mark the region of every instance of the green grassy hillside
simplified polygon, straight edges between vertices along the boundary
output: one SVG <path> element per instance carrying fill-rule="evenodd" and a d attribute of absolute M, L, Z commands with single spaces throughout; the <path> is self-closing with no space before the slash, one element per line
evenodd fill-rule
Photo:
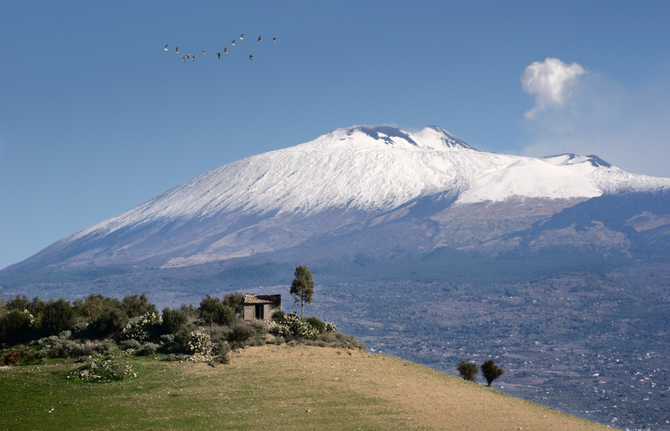
<path fill-rule="evenodd" d="M 606 427 L 516 398 L 432 369 L 388 356 L 332 348 L 276 346 L 250 347 L 232 355 L 230 364 L 213 367 L 203 363 L 163 361 L 163 356 L 138 356 L 116 353 L 115 361 L 132 366 L 130 376 L 123 380 L 99 383 L 74 379 L 72 371 L 83 365 L 72 360 L 49 359 L 43 364 L 0 368 L 0 429 L 25 430 L 106 430 L 121 429 L 160 430 L 183 429 L 244 430 L 404 430 L 408 429 L 429 430 L 598 430 Z"/>

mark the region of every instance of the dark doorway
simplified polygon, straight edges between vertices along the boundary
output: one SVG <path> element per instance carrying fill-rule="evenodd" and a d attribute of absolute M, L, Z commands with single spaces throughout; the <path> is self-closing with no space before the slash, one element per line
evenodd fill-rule
<path fill-rule="evenodd" d="M 256 304 L 255 307 L 255 318 L 260 320 L 264 320 L 264 304 Z"/>

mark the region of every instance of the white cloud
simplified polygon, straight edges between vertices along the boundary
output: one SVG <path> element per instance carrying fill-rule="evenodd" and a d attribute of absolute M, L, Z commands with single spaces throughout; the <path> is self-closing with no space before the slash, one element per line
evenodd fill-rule
<path fill-rule="evenodd" d="M 528 93 L 536 95 L 536 105 L 524 114 L 527 119 L 533 119 L 536 113 L 550 106 L 563 106 L 565 98 L 570 96 L 569 91 L 570 87 L 578 76 L 588 73 L 581 65 L 574 63 L 568 65 L 556 58 L 546 58 L 544 62 L 535 62 L 527 66 L 520 78 L 523 90 Z"/>
<path fill-rule="evenodd" d="M 526 146 L 521 150 L 521 154 L 531 156 L 544 156 L 569 152 L 583 155 L 594 154 L 623 169 L 634 173 L 670 177 L 670 111 L 670 82 L 666 79 L 670 74 L 670 64 L 653 73 L 645 73 L 648 78 L 644 85 L 632 89 L 600 72 L 594 72 L 570 85 L 573 92 L 568 104 L 566 99 L 565 106 L 556 105 L 531 121 L 523 121 L 528 140 Z"/>

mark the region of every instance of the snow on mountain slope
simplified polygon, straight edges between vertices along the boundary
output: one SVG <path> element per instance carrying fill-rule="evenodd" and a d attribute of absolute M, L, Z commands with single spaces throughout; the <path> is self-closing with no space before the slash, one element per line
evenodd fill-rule
<path fill-rule="evenodd" d="M 541 159 L 556 166 L 560 166 L 565 168 L 584 177 L 588 177 L 593 185 L 604 193 L 643 192 L 648 192 L 670 188 L 670 179 L 666 178 L 661 178 L 635 174 L 627 172 L 608 163 L 594 155 L 580 156 L 573 154 L 564 154 L 560 155 L 544 157 Z"/>
<path fill-rule="evenodd" d="M 480 152 L 437 128 L 427 128 L 415 134 L 387 127 L 371 128 L 358 127 L 336 130 L 307 143 L 246 158 L 201 175 L 127 212 L 78 233 L 75 238 L 94 232 L 103 235 L 124 226 L 144 224 L 159 220 L 206 218 L 224 212 L 239 212 L 243 214 L 296 213 L 307 215 L 328 209 L 354 209 L 364 211 L 382 211 L 392 209 L 416 197 L 446 190 L 464 190 L 472 177 L 480 172 L 498 169 L 515 161 L 514 157 Z"/>
<path fill-rule="evenodd" d="M 335 130 L 307 143 L 246 158 L 203 174 L 133 209 L 69 237 L 73 240 L 91 233 L 101 237 L 120 228 L 174 220 L 205 219 L 224 213 L 255 214 L 315 214 L 328 209 L 347 209 L 368 212 L 389 211 L 413 199 L 446 191 L 460 195 L 457 203 L 470 203 L 487 201 L 503 201 L 512 196 L 554 198 L 593 197 L 622 190 L 648 190 L 656 188 L 670 187 L 670 180 L 627 173 L 593 156 L 561 155 L 542 159 L 489 153 L 479 151 L 437 127 L 429 126 L 413 134 L 391 127 L 368 127 L 362 126 Z"/>
<path fill-rule="evenodd" d="M 579 197 L 594 197 L 602 195 L 602 191 L 594 186 L 588 177 L 579 174 L 569 169 L 551 164 L 539 159 L 522 158 L 506 167 L 483 175 L 471 182 L 468 190 L 459 196 L 457 203 L 470 203 L 486 201 L 502 201 L 514 195 L 533 198 L 540 197 L 567 199 Z"/>
<path fill-rule="evenodd" d="M 552 199 L 589 198 L 599 196 L 604 193 L 645 192 L 670 188 L 670 179 L 633 174 L 622 170 L 604 161 L 596 156 L 578 156 L 574 154 L 561 154 L 561 155 L 538 158 L 519 157 L 517 161 L 502 169 L 481 175 L 472 181 L 468 190 L 459 196 L 457 203 L 471 203 L 487 201 L 500 202 L 512 196 L 548 198 Z"/>

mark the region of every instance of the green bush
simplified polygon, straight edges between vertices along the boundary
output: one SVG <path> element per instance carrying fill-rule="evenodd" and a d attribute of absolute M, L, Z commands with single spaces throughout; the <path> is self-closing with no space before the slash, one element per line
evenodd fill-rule
<path fill-rule="evenodd" d="M 204 334 L 197 331 L 193 331 L 189 326 L 183 324 L 174 335 L 174 341 L 177 347 L 181 350 L 190 353 L 202 353 L 210 344 L 210 337 L 208 334 Z"/>
<path fill-rule="evenodd" d="M 217 316 L 216 323 L 227 326 L 230 326 L 234 324 L 236 320 L 236 315 L 234 310 L 228 306 L 222 305 Z"/>
<path fill-rule="evenodd" d="M 254 336 L 247 341 L 247 345 L 250 346 L 264 346 L 266 343 L 264 339 L 258 336 Z"/>
<path fill-rule="evenodd" d="M 191 338 L 192 328 L 188 325 L 181 325 L 174 334 L 174 338 L 173 339 L 178 349 L 182 350 L 186 349 Z"/>
<path fill-rule="evenodd" d="M 70 328 L 74 325 L 75 314 L 69 301 L 65 300 L 63 297 L 56 301 L 51 300 L 44 306 L 41 327 L 43 334 L 47 335 L 53 335 L 58 334 Z"/>
<path fill-rule="evenodd" d="M 268 333 L 269 331 L 267 326 L 263 323 L 259 321 L 245 321 L 247 324 L 249 326 L 255 330 L 257 335 L 262 336 Z"/>
<path fill-rule="evenodd" d="M 32 304 L 31 300 L 29 300 L 27 296 L 23 295 L 18 295 L 15 297 L 9 299 L 6 303 L 6 307 L 8 311 L 17 310 L 21 310 L 19 311 L 26 310 L 32 308 Z"/>
<path fill-rule="evenodd" d="M 219 309 L 222 305 L 219 298 L 211 297 L 208 293 L 201 301 L 199 307 L 199 317 L 209 323 L 215 321 Z"/>
<path fill-rule="evenodd" d="M 102 353 L 109 353 L 113 352 L 116 347 L 116 342 L 115 344 L 114 340 L 108 338 L 108 339 L 103 340 L 98 346 L 98 351 Z"/>
<path fill-rule="evenodd" d="M 96 319 L 87 327 L 90 336 L 97 338 L 107 337 L 108 336 L 121 333 L 128 323 L 129 320 L 125 312 L 118 308 L 109 308 L 100 313 Z"/>
<path fill-rule="evenodd" d="M 162 316 L 163 320 L 162 327 L 163 332 L 169 334 L 173 334 L 183 325 L 188 324 L 188 317 L 187 312 L 181 309 L 171 309 L 167 307 L 162 310 Z"/>
<path fill-rule="evenodd" d="M 226 355 L 230 353 L 231 349 L 230 345 L 225 341 L 223 340 L 219 340 L 214 346 L 213 351 L 212 349 L 212 354 L 219 356 L 224 355 Z"/>
<path fill-rule="evenodd" d="M 34 332 L 32 327 L 36 320 L 32 314 L 26 309 L 21 310 L 17 309 L 12 309 L 12 310 L 0 317 L 0 342 L 5 342 L 11 345 L 26 341 L 32 338 Z"/>
<path fill-rule="evenodd" d="M 179 310 L 185 313 L 189 318 L 190 319 L 194 319 L 198 317 L 199 315 L 199 310 L 191 304 L 181 304 Z"/>
<path fill-rule="evenodd" d="M 221 340 L 213 344 L 210 353 L 214 358 L 208 364 L 214 367 L 219 364 L 230 364 L 230 357 L 231 347 L 225 340 Z"/>
<path fill-rule="evenodd" d="M 235 326 L 232 331 L 229 335 L 229 342 L 235 346 L 239 346 L 243 345 L 250 339 L 256 335 L 257 333 L 255 329 L 247 325 L 242 323 Z"/>
<path fill-rule="evenodd" d="M 126 295 L 123 299 L 122 304 L 122 308 L 126 313 L 129 318 L 145 315 L 148 313 L 157 313 L 155 305 L 149 302 L 145 294 L 140 295 L 135 294 L 131 295 Z"/>
<path fill-rule="evenodd" d="M 157 344 L 151 343 L 146 343 L 144 346 L 143 353 L 146 355 L 150 355 L 154 354 L 157 350 L 159 346 Z"/>
<path fill-rule="evenodd" d="M 330 332 L 336 332 L 337 330 L 336 324 L 329 322 L 320 320 L 319 318 L 313 316 L 302 319 L 310 324 L 313 328 L 317 330 L 319 334 L 322 334 Z"/>
<path fill-rule="evenodd" d="M 228 326 L 234 324 L 236 316 L 234 309 L 225 304 L 218 298 L 211 297 L 210 295 L 206 295 L 206 297 L 201 301 L 199 309 L 199 317 L 208 323 L 215 323 Z"/>
<path fill-rule="evenodd" d="M 39 358 L 46 357 L 77 358 L 81 357 L 92 356 L 96 354 L 101 350 L 100 345 L 91 342 L 81 343 L 69 340 L 59 340 L 53 344 L 42 349 L 35 354 Z"/>
<path fill-rule="evenodd" d="M 244 295 L 239 292 L 230 292 L 232 293 L 225 294 L 223 300 L 223 305 L 230 307 L 236 315 L 241 315 L 244 311 Z"/>
<path fill-rule="evenodd" d="M 137 373 L 133 370 L 132 365 L 117 362 L 113 360 L 106 360 L 102 361 L 97 361 L 88 363 L 72 371 L 68 374 L 67 378 L 92 382 L 104 382 L 117 381 L 132 377 L 136 377 Z"/>
<path fill-rule="evenodd" d="M 272 321 L 279 322 L 283 321 L 285 314 L 286 313 L 282 310 L 277 310 L 275 311 L 274 311 L 271 317 Z"/>
<path fill-rule="evenodd" d="M 110 309 L 118 309 L 123 310 L 123 306 L 122 302 L 115 298 L 111 298 L 98 294 L 91 294 L 85 300 L 79 299 L 74 301 L 74 310 L 76 315 L 88 318 L 91 321 L 95 320 L 104 312 Z M 124 315 L 127 315 L 124 310 Z"/>
<path fill-rule="evenodd" d="M 287 340 L 298 339 L 314 339 L 319 334 L 318 330 L 313 327 L 306 321 L 299 318 L 296 313 L 291 312 L 285 314 L 283 319 L 277 326 L 273 327 L 270 331 L 273 335 L 282 337 Z"/>
<path fill-rule="evenodd" d="M 354 335 L 347 335 L 340 333 L 326 333 L 319 336 L 318 339 L 326 341 L 329 346 L 333 347 L 364 351 L 367 350 L 365 344 L 357 341 Z M 335 341 L 328 341 L 333 339 Z"/>
<path fill-rule="evenodd" d="M 215 356 L 214 363 L 226 364 L 230 364 L 230 356 L 231 348 L 229 344 L 222 340 L 215 344 L 212 350 L 212 354 Z"/>
<path fill-rule="evenodd" d="M 466 362 L 462 360 L 458 363 L 457 370 L 462 378 L 469 381 L 473 382 L 477 382 L 477 375 L 479 370 L 476 364 L 471 362 Z"/>
<path fill-rule="evenodd" d="M 210 335 L 206 334 L 197 331 L 191 333 L 191 338 L 186 346 L 186 350 L 190 353 L 201 353 L 205 351 L 210 345 Z"/>
<path fill-rule="evenodd" d="M 230 355 L 226 355 L 222 356 L 215 356 L 213 360 L 208 363 L 213 367 L 217 364 L 224 364 L 226 365 L 230 363 Z"/>
<path fill-rule="evenodd" d="M 127 346 L 134 349 L 138 349 L 141 347 L 141 343 L 137 340 L 133 338 L 128 339 L 124 340 L 119 344 Z"/>
<path fill-rule="evenodd" d="M 209 330 L 209 334 L 211 338 L 212 343 L 217 343 L 220 341 L 224 341 L 228 339 L 229 335 L 232 331 L 232 328 L 224 326 L 215 326 Z"/>
<path fill-rule="evenodd" d="M 134 338 L 140 341 L 143 341 L 148 339 L 157 337 L 161 331 L 162 325 L 162 318 L 155 312 L 148 312 L 143 315 L 129 320 L 129 321 L 123 330 L 123 336 L 130 338 Z"/>
<path fill-rule="evenodd" d="M 303 319 L 306 322 L 311 326 L 318 331 L 319 334 L 326 332 L 326 323 L 318 318 L 314 316 L 310 316 Z"/>

